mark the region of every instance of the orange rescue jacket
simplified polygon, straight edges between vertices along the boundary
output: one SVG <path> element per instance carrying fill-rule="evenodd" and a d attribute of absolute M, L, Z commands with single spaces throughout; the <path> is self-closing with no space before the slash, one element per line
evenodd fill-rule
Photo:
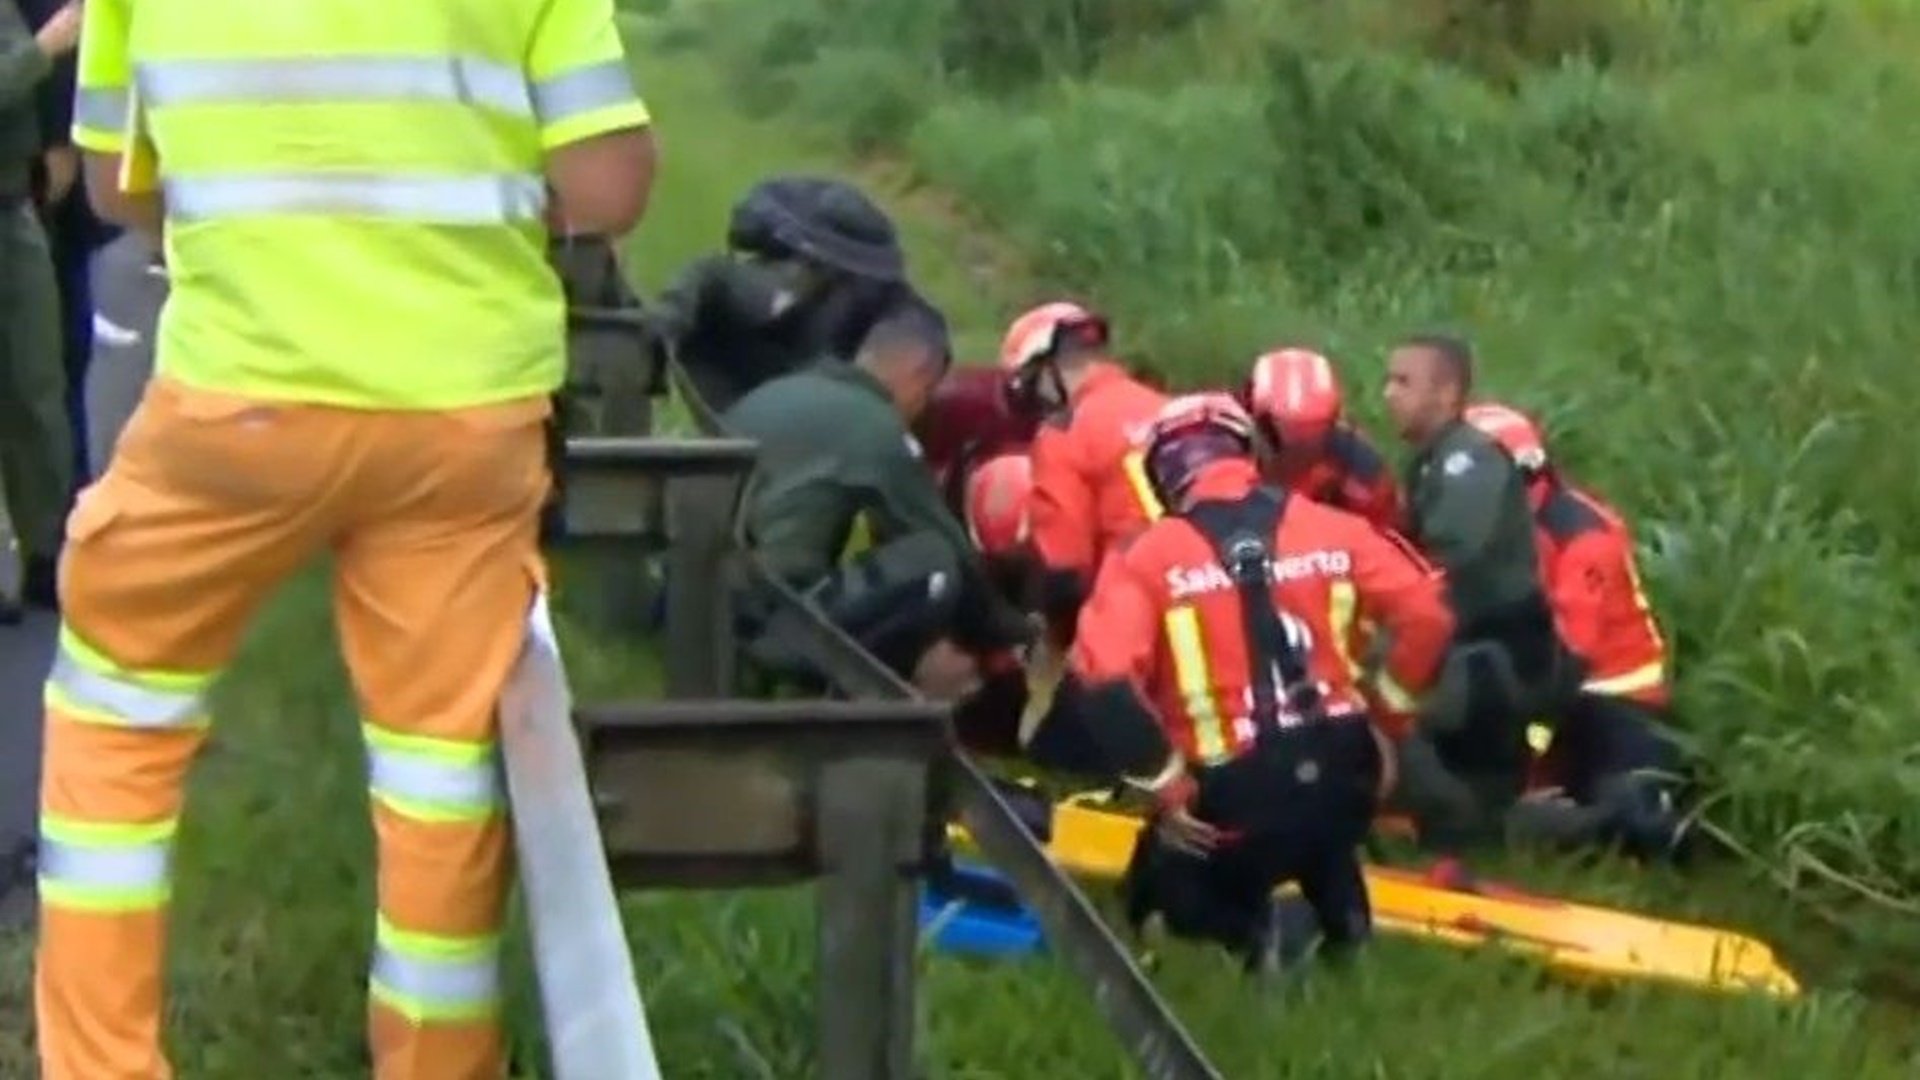
<path fill-rule="evenodd" d="M 1191 762 L 1213 766 L 1243 753 L 1255 739 L 1247 631 L 1238 591 L 1206 537 L 1188 520 L 1165 516 L 1116 550 L 1102 567 L 1081 617 L 1069 662 L 1071 674 L 1087 687 L 1126 680 L 1154 712 L 1172 745 Z M 1307 669 L 1322 688 L 1328 715 L 1364 716 L 1368 703 L 1361 690 L 1363 656 L 1356 653 L 1370 620 L 1391 636 L 1382 674 L 1404 694 L 1430 685 L 1454 627 L 1439 575 L 1407 545 L 1356 516 L 1298 497 L 1289 497 L 1273 540 L 1274 599 L 1284 615 L 1304 627 L 1311 643 Z M 1194 481 L 1196 499 L 1243 499 L 1259 479 L 1251 462 L 1231 461 L 1212 464 Z"/>
<path fill-rule="evenodd" d="M 1630 530 L 1619 514 L 1593 494 L 1550 480 L 1537 488 L 1535 515 L 1541 573 L 1562 639 L 1588 665 L 1585 692 L 1631 699 L 1656 708 L 1665 708 L 1670 698 L 1664 641 L 1640 582 Z"/>
<path fill-rule="evenodd" d="M 1067 408 L 1042 424 L 1032 443 L 1033 485 L 1030 530 L 1036 556 L 1046 572 L 1074 572 L 1090 583 L 1106 550 L 1159 516 L 1161 508 L 1146 479 L 1142 449 L 1151 424 L 1168 398 L 1110 363 L 1097 363 L 1076 389 Z"/>

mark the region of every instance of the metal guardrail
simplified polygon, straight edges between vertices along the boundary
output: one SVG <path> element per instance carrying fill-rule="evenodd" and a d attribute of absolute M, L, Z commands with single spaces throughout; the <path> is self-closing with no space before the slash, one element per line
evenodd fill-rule
<path fill-rule="evenodd" d="M 982 770 L 956 744 L 948 747 L 953 766 L 948 788 L 964 824 L 990 860 L 1012 879 L 1016 889 L 1040 920 L 1063 959 L 1089 989 L 1095 1005 L 1145 1074 L 1154 1080 L 1207 1080 L 1221 1076 L 1075 883 L 1058 869 Z M 840 630 L 814 605 L 793 591 L 750 556 L 744 556 L 744 573 L 752 583 L 779 600 L 768 633 L 779 634 L 786 648 L 818 669 L 840 692 L 859 699 L 910 701 L 919 698 L 914 689 Z M 700 429 L 714 438 L 730 438 L 721 420 L 699 397 L 696 383 L 674 357 L 664 357 L 670 377 Z M 669 638 L 680 636 L 670 627 Z"/>
<path fill-rule="evenodd" d="M 645 315 L 635 308 L 574 307 L 571 328 L 636 341 L 650 398 L 673 387 L 705 439 L 586 437 L 568 440 L 563 488 L 566 543 L 604 552 L 666 551 L 668 702 L 575 708 L 614 881 L 651 887 L 738 886 L 816 879 L 820 889 L 821 1067 L 833 1080 L 905 1080 L 912 1075 L 915 917 L 914 880 L 946 857 L 945 818 L 953 807 L 988 858 L 1009 875 L 1130 1055 L 1151 1080 L 1214 1080 L 1220 1076 L 1074 882 L 1057 868 L 984 772 L 953 743 L 945 706 L 932 705 L 772 574 L 748 550 L 740 513 L 753 465 L 753 444 L 729 437 L 689 371 L 648 336 Z M 769 627 L 852 701 L 760 702 L 733 700 L 738 661 L 729 596 L 736 583 L 753 583 L 780 600 Z"/>

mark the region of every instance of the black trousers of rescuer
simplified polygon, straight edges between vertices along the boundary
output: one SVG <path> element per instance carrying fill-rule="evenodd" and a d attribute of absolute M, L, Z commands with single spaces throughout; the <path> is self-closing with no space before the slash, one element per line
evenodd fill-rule
<path fill-rule="evenodd" d="M 1200 773 L 1196 817 L 1240 836 L 1203 858 L 1168 847 L 1151 825 L 1142 831 L 1124 882 L 1129 920 L 1137 924 L 1157 912 L 1176 936 L 1214 940 L 1236 951 L 1257 950 L 1272 910 L 1272 892 L 1284 883 L 1297 883 L 1329 946 L 1354 946 L 1371 935 L 1371 910 L 1360 863 L 1360 846 L 1371 827 L 1381 766 L 1378 747 L 1363 717 L 1302 726 L 1269 736 L 1241 758 Z"/>

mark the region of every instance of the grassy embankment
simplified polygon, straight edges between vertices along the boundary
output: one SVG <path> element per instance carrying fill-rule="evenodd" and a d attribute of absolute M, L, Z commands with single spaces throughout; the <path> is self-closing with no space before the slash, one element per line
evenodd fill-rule
<path fill-rule="evenodd" d="M 897 154 L 1032 255 L 1040 278 L 1095 297 L 1117 315 L 1123 348 L 1196 383 L 1235 377 L 1255 352 L 1285 340 L 1319 343 L 1341 365 L 1360 416 L 1376 422 L 1379 360 L 1394 335 L 1430 325 L 1462 329 L 1482 346 L 1484 390 L 1544 414 L 1562 465 L 1629 512 L 1680 671 L 1678 714 L 1712 774 L 1713 817 L 1807 899 L 1860 902 L 1895 924 L 1920 925 L 1920 750 L 1911 704 L 1920 694 L 1920 665 L 1903 630 L 1920 618 L 1920 505 L 1905 452 L 1919 376 L 1908 355 L 1920 321 L 1920 226 L 1911 212 L 1911 179 L 1920 168 L 1920 7 L 1900 0 L 1852 4 L 1788 2 L 1374 0 L 1336 5 L 1270 0 L 979 0 L 898 6 L 879 0 L 726 1 L 692 7 L 681 36 L 714 50 L 745 108 L 818 122 L 851 151 Z"/>
<path fill-rule="evenodd" d="M 369 843 L 351 701 L 331 652 L 315 646 L 329 631 L 323 584 L 309 577 L 289 589 L 259 628 L 218 700 L 217 734 L 199 773 L 180 854 L 173 1033 L 182 1075 L 222 1080 L 271 1076 L 358 1077 L 361 986 L 370 922 Z M 1281 1001 L 1255 998 L 1208 955 L 1174 955 L 1162 982 L 1230 1076 L 1540 1076 L 1595 1070 L 1623 1076 L 1908 1075 L 1895 1034 L 1866 1025 L 1861 1000 L 1837 991 L 1788 1007 L 1632 986 L 1601 995 L 1547 984 L 1525 963 L 1388 942 L 1354 973 L 1316 979 Z M 804 1075 L 810 1037 L 810 911 L 804 896 L 771 893 L 730 896 L 640 896 L 629 901 L 629 921 L 664 1062 L 674 1077 L 785 1077 Z M 636 271 L 649 286 L 718 237 L 727 203 L 750 181 L 770 171 L 832 163 L 780 124 L 743 120 L 721 96 L 708 55 L 670 56 L 643 48 L 638 63 L 661 120 L 669 162 L 652 220 L 635 243 Z M 976 966 L 935 957 L 928 965 L 924 1041 L 932 1075 L 961 1077 L 1108 1076 L 1124 1072 L 1074 986 L 1048 964 Z M 917 194 L 888 200 L 908 224 L 917 269 L 982 349 L 992 342 L 998 318 L 1027 297 L 1019 269 L 931 198 Z M 651 669 L 643 650 L 613 647 L 566 634 L 579 693 L 595 697 L 644 689 Z M 0 1075 L 26 1075 L 24 968 L 10 962 L 0 974 Z M 1174 291 L 1151 305 L 1117 293 L 1112 302 L 1132 320 L 1187 311 L 1199 293 Z M 1586 888 L 1645 901 L 1673 884 L 1589 880 Z M 1041 273 L 1105 291 L 1103 279 L 1041 263 Z M 522 982 L 515 1025 L 531 1033 L 530 995 Z M 1183 341 L 1169 328 L 1151 342 Z"/>

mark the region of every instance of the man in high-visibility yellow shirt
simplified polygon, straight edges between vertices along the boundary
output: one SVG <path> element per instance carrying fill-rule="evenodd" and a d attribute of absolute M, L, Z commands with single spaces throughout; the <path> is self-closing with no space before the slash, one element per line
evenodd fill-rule
<path fill-rule="evenodd" d="M 509 858 L 496 756 L 496 699 L 520 649 L 538 582 L 537 513 L 549 483 L 542 427 L 565 364 L 562 290 L 545 258 L 549 226 L 617 236 L 642 216 L 654 173 L 649 113 L 634 92 L 609 0 L 88 0 L 74 130 L 97 209 L 119 223 L 164 231 L 172 289 L 160 319 L 155 377 L 107 469 L 72 511 L 60 575 L 65 622 L 47 691 L 36 1012 L 44 1080 L 162 1080 L 172 1075 L 159 1037 L 169 857 L 187 769 L 207 730 L 206 694 L 268 592 L 319 553 L 333 553 L 336 620 L 362 712 L 379 857 L 377 933 L 369 989 L 373 1073 L 382 1080 L 502 1076 L 496 956 Z M 123 190 L 122 155 L 137 148 L 157 169 L 158 191 Z"/>

